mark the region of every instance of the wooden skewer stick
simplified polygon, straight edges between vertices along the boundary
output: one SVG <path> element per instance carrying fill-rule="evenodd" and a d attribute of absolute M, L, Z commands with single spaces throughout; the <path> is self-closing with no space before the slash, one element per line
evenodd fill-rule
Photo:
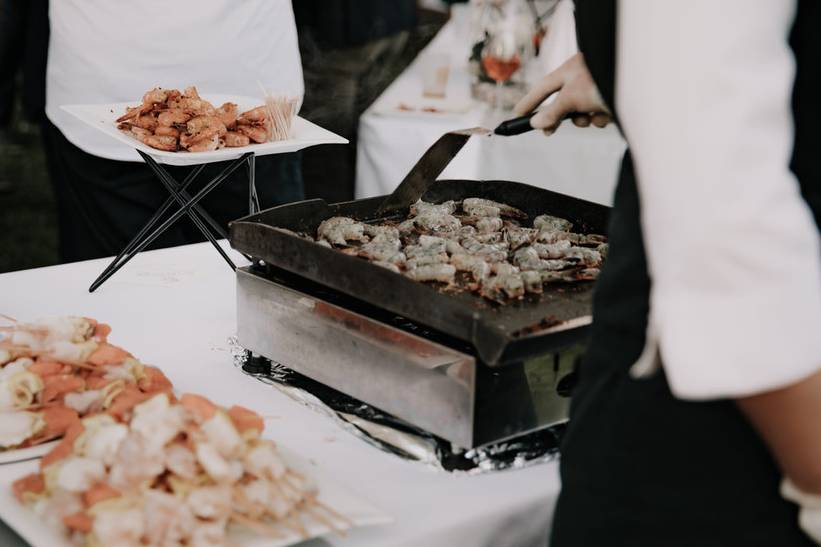
<path fill-rule="evenodd" d="M 331 507 L 324 503 L 319 500 L 314 496 L 311 497 L 315 505 L 319 507 L 333 516 L 338 520 L 344 522 L 350 527 L 355 526 L 355 523 L 348 517 L 340 513 Z"/>
<path fill-rule="evenodd" d="M 345 529 L 338 526 L 330 519 L 327 518 L 318 511 L 313 508 L 310 504 L 306 504 L 304 510 L 308 513 L 315 519 L 327 527 L 335 533 L 340 536 L 346 536 Z"/>
<path fill-rule="evenodd" d="M 286 537 L 281 532 L 273 526 L 258 521 L 250 518 L 240 513 L 232 512 L 230 518 L 256 532 L 268 536 L 278 538 Z"/>
<path fill-rule="evenodd" d="M 299 516 L 298 512 L 293 512 L 286 517 L 288 522 L 296 521 L 295 524 L 301 536 L 306 539 L 310 537 L 308 532 Z"/>

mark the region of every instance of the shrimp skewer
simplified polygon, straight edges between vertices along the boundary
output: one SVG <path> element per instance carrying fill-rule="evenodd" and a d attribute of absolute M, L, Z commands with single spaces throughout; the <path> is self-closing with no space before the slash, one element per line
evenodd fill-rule
<path fill-rule="evenodd" d="M 151 545 L 198 544 L 206 538 L 210 544 L 226 544 L 228 526 L 233 523 L 268 537 L 284 538 L 287 531 L 308 539 L 307 522 L 315 522 L 340 535 L 353 524 L 350 519 L 317 500 L 317 489 L 301 474 L 286 466 L 272 441 L 262 438 L 264 423 L 260 415 L 242 406 L 223 408 L 202 396 L 184 393 L 178 401 L 166 393 L 158 393 L 133 406 L 130 417 L 118 419 L 103 415 L 89 416 L 70 425 L 63 440 L 42 459 L 39 473 L 23 476 L 12 485 L 16 499 L 44 515 L 54 514 L 61 531 L 81 541 L 93 537 L 104 544 L 130 544 Z"/>

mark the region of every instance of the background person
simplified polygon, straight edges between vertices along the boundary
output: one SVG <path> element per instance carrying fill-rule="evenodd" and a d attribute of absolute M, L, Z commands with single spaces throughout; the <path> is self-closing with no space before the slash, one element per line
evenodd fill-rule
<path fill-rule="evenodd" d="M 219 93 L 260 97 L 259 81 L 272 92 L 303 96 L 303 82 L 294 18 L 290 0 L 209 1 L 183 0 L 171 3 L 158 0 L 135 2 L 114 2 L 103 0 L 63 0 L 50 2 L 49 17 L 51 30 L 46 77 L 46 121 L 43 132 L 47 159 L 58 206 L 60 255 L 63 262 L 116 255 L 170 195 L 144 163 L 131 147 L 117 142 L 60 109 L 63 104 L 131 102 L 136 105 L 144 92 L 154 87 L 180 88 L 195 84 L 202 93 Z M 265 156 L 256 160 L 256 182 L 262 208 L 303 198 L 299 157 L 295 154 Z M 200 203 L 222 225 L 247 213 L 248 189 L 244 169 L 239 169 Z M 155 242 L 154 246 L 172 246 L 202 240 L 202 236 L 190 220 L 184 217 Z M 197 178 L 202 184 L 224 168 L 222 164 L 212 164 Z M 188 168 L 170 168 L 171 175 L 181 181 Z"/>

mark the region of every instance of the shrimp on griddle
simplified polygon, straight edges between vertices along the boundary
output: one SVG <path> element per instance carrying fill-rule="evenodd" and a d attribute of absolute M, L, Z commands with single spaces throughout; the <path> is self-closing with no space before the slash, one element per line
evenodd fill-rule
<path fill-rule="evenodd" d="M 384 226 L 369 224 L 364 224 L 364 228 L 363 228 L 365 235 L 375 239 L 377 238 L 381 238 L 381 240 L 390 241 L 394 240 L 399 241 L 400 237 L 400 230 L 393 226 Z"/>
<path fill-rule="evenodd" d="M 400 265 L 405 263 L 406 255 L 401 250 L 401 244 L 398 240 L 393 241 L 380 241 L 372 240 L 359 247 L 352 250 L 359 256 L 372 261 L 387 262 L 393 264 Z"/>
<path fill-rule="evenodd" d="M 491 272 L 491 265 L 480 257 L 464 254 L 455 254 L 451 256 L 450 262 L 458 271 L 462 271 L 470 273 L 475 282 L 480 282 L 487 278 Z"/>
<path fill-rule="evenodd" d="M 437 263 L 433 264 L 422 265 L 408 270 L 405 274 L 412 279 L 425 282 L 430 281 L 452 284 L 454 281 L 456 269 L 453 265 L 445 263 Z"/>
<path fill-rule="evenodd" d="M 426 214 L 447 215 L 452 215 L 456 210 L 458 203 L 452 200 L 437 204 L 425 202 L 420 199 L 410 207 L 410 215 L 412 217 Z"/>
<path fill-rule="evenodd" d="M 497 217 L 501 216 L 519 219 L 523 220 L 528 218 L 528 215 L 522 211 L 509 205 L 481 198 L 465 198 L 462 203 L 462 208 L 468 215 L 477 216 L 488 216 Z"/>
<path fill-rule="evenodd" d="M 467 217 L 463 217 L 460 221 L 464 224 L 475 226 L 476 231 L 480 234 L 492 234 L 498 232 L 502 229 L 504 224 L 502 219 L 498 217 L 486 216 L 471 216 Z"/>
<path fill-rule="evenodd" d="M 509 227 L 504 230 L 503 234 L 505 241 L 507 241 L 512 251 L 514 251 L 521 247 L 531 244 L 535 239 L 538 233 L 538 231 L 534 229 L 517 227 L 515 228 Z"/>
<path fill-rule="evenodd" d="M 459 229 L 462 225 L 459 219 L 452 215 L 447 213 L 434 211 L 427 211 L 414 217 L 414 227 L 425 232 L 453 232 Z"/>
<path fill-rule="evenodd" d="M 533 222 L 534 229 L 544 232 L 568 232 L 572 229 L 573 225 L 571 222 L 565 219 L 550 215 L 544 214 L 536 217 Z"/>
<path fill-rule="evenodd" d="M 514 299 L 522 297 L 525 293 L 524 283 L 519 273 L 512 273 L 505 275 L 498 275 L 488 278 L 481 286 L 480 294 L 486 298 L 499 302 L 504 302 L 505 298 Z"/>
<path fill-rule="evenodd" d="M 332 217 L 323 221 L 317 229 L 317 233 L 320 238 L 325 240 L 334 245 L 341 246 L 347 246 L 348 241 L 368 241 L 368 237 L 365 234 L 365 224 L 348 217 Z"/>
<path fill-rule="evenodd" d="M 540 294 L 544 292 L 542 276 L 539 271 L 522 271 L 520 274 L 524 287 L 526 293 L 536 294 Z"/>
<path fill-rule="evenodd" d="M 567 240 L 561 240 L 551 244 L 539 243 L 533 243 L 532 247 L 537 253 L 540 258 L 547 259 L 557 259 L 564 258 L 568 250 L 570 250 L 572 246 L 571 242 Z"/>
<path fill-rule="evenodd" d="M 423 235 L 419 237 L 417 244 L 407 246 L 405 251 L 409 258 L 413 258 L 420 255 L 431 254 L 442 254 L 447 252 L 447 243 L 445 239 L 434 236 Z"/>
<path fill-rule="evenodd" d="M 588 268 L 594 268 L 599 266 L 602 261 L 602 255 L 596 250 L 583 247 L 570 247 L 565 251 L 564 258 L 570 260 L 576 261 Z"/>

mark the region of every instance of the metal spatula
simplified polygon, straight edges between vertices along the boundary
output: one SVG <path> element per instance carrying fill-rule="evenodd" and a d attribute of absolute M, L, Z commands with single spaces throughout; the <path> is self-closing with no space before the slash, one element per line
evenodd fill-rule
<path fill-rule="evenodd" d="M 438 176 L 446 167 L 472 136 L 488 136 L 492 134 L 490 130 L 480 127 L 449 132 L 440 137 L 423 155 L 391 195 L 386 198 L 378 208 L 378 214 L 383 214 L 389 211 L 406 208 L 418 201 L 435 181 Z"/>
<path fill-rule="evenodd" d="M 421 198 L 451 161 L 472 136 L 490 136 L 494 134 L 502 136 L 513 136 L 532 130 L 529 121 L 536 111 L 529 114 L 503 122 L 492 132 L 485 128 L 478 127 L 454 131 L 447 133 L 438 139 L 423 155 L 391 195 L 384 200 L 378 209 L 378 214 L 383 214 L 389 211 L 406 208 L 415 203 Z"/>

